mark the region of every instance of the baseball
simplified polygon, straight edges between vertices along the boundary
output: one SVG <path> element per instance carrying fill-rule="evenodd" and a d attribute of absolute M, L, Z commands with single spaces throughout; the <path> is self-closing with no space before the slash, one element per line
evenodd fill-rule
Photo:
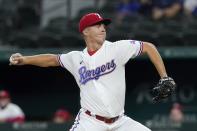
<path fill-rule="evenodd" d="M 18 61 L 13 61 L 13 64 L 18 64 Z"/>
<path fill-rule="evenodd" d="M 13 58 L 13 56 L 11 56 L 10 59 L 10 63 L 13 64 L 18 64 L 18 61 Z"/>

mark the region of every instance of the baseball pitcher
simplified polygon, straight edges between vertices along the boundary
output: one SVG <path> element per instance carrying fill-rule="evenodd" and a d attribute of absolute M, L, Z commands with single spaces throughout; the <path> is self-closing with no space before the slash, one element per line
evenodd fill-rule
<path fill-rule="evenodd" d="M 80 89 L 80 98 L 81 108 L 72 127 L 71 127 L 70 131 L 151 131 L 149 129 L 138 122 L 130 118 L 124 114 L 125 96 L 125 65 L 129 59 L 133 59 L 138 56 L 144 54 L 148 55 L 148 56 L 156 68 L 161 78 L 157 86 L 153 88 L 154 96 L 153 101 L 156 102 L 170 96 L 174 92 L 176 84 L 172 78 L 167 75 L 163 61 L 156 48 L 152 43 L 133 40 L 121 40 L 114 42 L 106 41 L 106 28 L 111 22 L 111 20 L 102 18 L 98 13 L 89 13 L 82 17 L 79 23 L 79 31 L 84 39 L 87 47 L 82 51 L 72 51 L 66 54 L 61 54 L 57 55 L 53 54 L 44 54 L 29 56 L 24 56 L 18 53 L 11 55 L 10 60 L 10 65 L 33 65 L 43 67 L 48 67 L 61 66 L 69 71 L 74 77 Z"/>

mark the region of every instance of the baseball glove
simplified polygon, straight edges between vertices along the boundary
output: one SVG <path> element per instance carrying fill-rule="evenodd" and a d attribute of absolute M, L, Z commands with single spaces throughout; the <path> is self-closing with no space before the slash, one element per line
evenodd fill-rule
<path fill-rule="evenodd" d="M 153 98 L 153 102 L 158 102 L 168 97 L 175 92 L 176 87 L 176 83 L 174 81 L 171 77 L 165 77 L 160 79 L 158 84 L 152 89 Z"/>

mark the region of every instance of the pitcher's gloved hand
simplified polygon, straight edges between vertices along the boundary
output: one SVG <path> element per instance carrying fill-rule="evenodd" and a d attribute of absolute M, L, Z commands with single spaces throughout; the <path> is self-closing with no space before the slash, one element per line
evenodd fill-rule
<path fill-rule="evenodd" d="M 152 89 L 153 98 L 153 102 L 158 102 L 168 97 L 175 92 L 176 87 L 176 83 L 174 81 L 171 77 L 165 77 L 160 79 L 158 84 Z"/>

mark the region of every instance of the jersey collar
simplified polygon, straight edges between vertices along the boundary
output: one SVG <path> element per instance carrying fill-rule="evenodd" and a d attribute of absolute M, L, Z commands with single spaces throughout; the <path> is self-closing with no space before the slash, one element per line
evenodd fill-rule
<path fill-rule="evenodd" d="M 99 53 L 103 48 L 106 43 L 106 40 L 105 40 L 102 46 L 100 46 L 102 47 L 97 50 L 92 52 L 94 53 L 92 55 L 88 53 L 87 46 L 83 51 L 85 54 L 86 55 L 90 57 L 92 57 Z"/>

